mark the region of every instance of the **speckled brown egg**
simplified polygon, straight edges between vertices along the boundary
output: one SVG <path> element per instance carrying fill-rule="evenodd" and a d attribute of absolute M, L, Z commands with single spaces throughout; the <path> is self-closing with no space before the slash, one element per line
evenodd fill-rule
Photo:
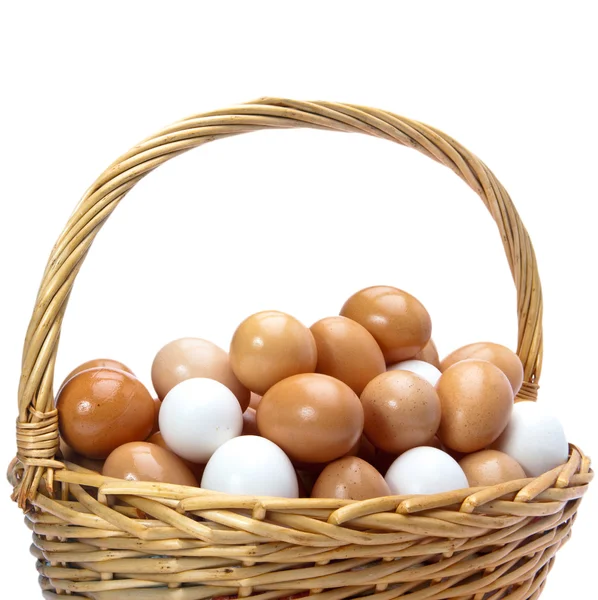
<path fill-rule="evenodd" d="M 196 338 L 182 338 L 169 343 L 160 350 L 153 361 L 151 374 L 153 385 L 160 399 L 163 400 L 167 393 L 180 382 L 193 378 L 208 378 L 218 381 L 230 389 L 235 394 L 243 412 L 249 404 L 250 392 L 238 379 L 233 372 L 228 355 L 225 350 L 207 340 Z"/>
<path fill-rule="evenodd" d="M 131 442 L 118 447 L 106 459 L 102 472 L 104 476 L 134 481 L 145 481 L 166 483 L 189 486 L 198 487 L 197 481 L 194 475 L 180 458 L 173 453 L 155 444 L 146 442 Z"/>
<path fill-rule="evenodd" d="M 434 341 L 431 338 L 428 343 L 418 352 L 413 356 L 413 360 L 420 360 L 431 364 L 440 370 L 441 368 L 441 363 L 439 357 L 438 351 Z"/>
<path fill-rule="evenodd" d="M 327 375 L 311 373 L 296 375 L 282 380 L 267 391 L 257 409 L 257 424 L 261 435 L 274 442 L 294 461 L 300 461 L 308 463 L 321 463 L 331 461 L 344 455 L 351 450 L 362 434 L 364 419 L 363 409 L 358 397 L 346 384 Z"/>
<path fill-rule="evenodd" d="M 347 300 L 341 310 L 340 314 L 359 323 L 373 335 L 384 355 L 387 364 L 395 363 L 412 358 L 429 342 L 431 334 L 431 319 L 424 306 L 413 296 L 399 289 L 388 286 L 374 286 L 359 291 Z"/>
<path fill-rule="evenodd" d="M 311 498 L 332 498 L 356 500 L 363 500 L 391 495 L 391 493 L 382 475 L 369 463 L 357 457 L 344 457 L 327 465 L 317 479 L 313 487 Z"/>
<path fill-rule="evenodd" d="M 56 401 L 58 412 L 60 434 L 67 444 L 77 453 L 92 459 L 104 459 L 117 447 L 128 442 L 145 440 L 149 435 L 154 424 L 155 412 L 154 400 L 142 383 L 130 373 L 104 368 L 96 368 L 81 372 L 70 379 L 58 394 Z"/>
<path fill-rule="evenodd" d="M 317 348 L 317 359 L 316 372 L 326 374 L 346 383 L 359 396 L 366 385 L 375 377 L 386 370 L 384 356 L 374 337 L 360 324 L 350 319 L 340 316 L 323 318 L 314 324 L 310 329 L 314 337 Z"/>
<path fill-rule="evenodd" d="M 458 462 L 465 474 L 471 487 L 486 486 L 490 486 L 518 479 L 525 479 L 526 475 L 520 464 L 511 457 L 504 453 L 497 450 L 487 449 L 467 455 Z"/>
<path fill-rule="evenodd" d="M 316 343 L 310 330 L 295 318 L 285 313 L 277 311 L 264 311 L 253 315 L 244 320 L 235 331 L 230 345 L 230 357 L 232 369 L 241 382 L 254 393 L 262 395 L 275 384 L 284 379 L 297 374 L 313 373 L 316 367 L 317 359 Z"/>
<path fill-rule="evenodd" d="M 188 468 L 193 474 L 198 482 L 200 482 L 204 472 L 205 468 L 205 464 L 201 464 L 193 463 L 176 455 L 179 458 L 183 461 Z M 148 438 L 146 442 L 157 445 L 166 450 L 174 454 L 175 454 L 168 446 L 163 439 L 162 434 L 158 431 Z"/>
<path fill-rule="evenodd" d="M 454 364 L 443 373 L 436 386 L 441 404 L 442 416 L 438 435 L 444 445 L 453 450 L 468 453 L 483 449 L 497 439 L 508 423 L 514 404 L 513 391 L 510 383 L 505 374 L 493 364 L 487 361 L 469 359 Z"/>
<path fill-rule="evenodd" d="M 360 397 L 364 410 L 365 420 L 364 433 L 372 444 L 387 453 L 398 454 L 414 447 L 423 445 L 435 435 L 439 427 L 441 415 L 440 401 L 434 387 L 427 381 L 412 372 L 399 370 L 386 372 L 373 379 L 366 387 Z"/>
<path fill-rule="evenodd" d="M 81 364 L 68 374 L 61 385 L 61 388 L 74 376 L 84 371 L 94 368 L 105 368 L 124 371 L 133 374 L 130 368 L 118 361 L 110 359 L 101 358 L 99 359 L 93 359 Z"/>
<path fill-rule="evenodd" d="M 457 362 L 468 359 L 473 359 L 484 360 L 490 362 L 502 370 L 509 380 L 515 395 L 521 388 L 524 376 L 524 369 L 520 358 L 512 351 L 508 348 L 502 345 L 489 342 L 481 342 L 467 345 L 454 351 L 442 360 L 440 370 L 443 372 Z"/>

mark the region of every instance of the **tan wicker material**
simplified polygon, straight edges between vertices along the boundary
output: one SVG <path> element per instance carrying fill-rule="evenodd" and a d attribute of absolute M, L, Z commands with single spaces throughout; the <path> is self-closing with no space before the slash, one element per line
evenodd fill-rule
<path fill-rule="evenodd" d="M 24 346 L 17 430 L 18 456 L 8 469 L 16 500 L 25 511 L 26 523 L 33 533 L 32 552 L 36 558 L 44 597 L 51 600 L 68 594 L 100 600 L 192 600 L 234 594 L 270 600 L 308 592 L 320 600 L 338 600 L 366 595 L 376 600 L 404 597 L 414 600 L 485 600 L 538 598 L 557 551 L 569 536 L 581 498 L 592 478 L 589 459 L 572 445 L 568 463 L 534 479 L 523 479 L 487 488 L 474 488 L 429 496 L 389 497 L 357 502 L 323 499 L 289 499 L 231 496 L 176 485 L 130 482 L 107 478 L 55 458 L 58 447 L 57 415 L 54 408 L 53 373 L 62 319 L 74 280 L 98 230 L 130 189 L 151 170 L 185 151 L 220 138 L 263 129 L 304 127 L 369 134 L 413 148 L 454 170 L 481 198 L 498 225 L 517 291 L 518 351 L 525 368 L 525 382 L 518 399 L 535 399 L 542 360 L 542 298 L 534 252 L 527 233 L 506 191 L 484 164 L 450 137 L 431 127 L 384 111 L 354 105 L 264 98 L 254 102 L 187 118 L 140 143 L 110 166 L 86 193 L 54 247 L 45 272 Z"/>

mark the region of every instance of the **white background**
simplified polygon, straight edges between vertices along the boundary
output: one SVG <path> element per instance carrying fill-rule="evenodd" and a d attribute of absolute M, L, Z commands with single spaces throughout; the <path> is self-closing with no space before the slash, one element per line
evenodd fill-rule
<path fill-rule="evenodd" d="M 420 2 L 338 2 L 164 3 L 100 2 L 5 3 L 0 14 L 2 170 L 0 337 L 3 390 L 0 454 L 3 465 L 15 454 L 14 425 L 21 345 L 45 262 L 54 241 L 82 193 L 110 162 L 143 138 L 175 119 L 267 95 L 369 104 L 409 116 L 443 129 L 485 160 L 508 189 L 535 244 L 545 295 L 545 360 L 539 400 L 562 416 L 569 439 L 589 454 L 596 450 L 595 342 L 598 332 L 595 295 L 596 243 L 596 57 L 598 53 L 591 2 Z M 272 308 L 290 312 L 308 324 L 337 312 L 348 295 L 368 284 L 395 284 L 420 298 L 432 314 L 435 338 L 442 355 L 467 342 L 489 339 L 515 347 L 516 319 L 513 285 L 494 224 L 477 197 L 449 170 L 412 151 L 372 138 L 303 130 L 252 134 L 211 144 L 168 163 L 137 186 L 100 233 L 75 286 L 64 327 L 57 369 L 58 380 L 77 364 L 92 357 L 109 356 L 127 363 L 148 384 L 152 356 L 167 341 L 185 335 L 206 337 L 226 347 L 237 322 L 254 311 Z M 584 499 L 571 543 L 560 553 L 543 599 L 587 597 L 593 580 L 596 489 Z M 28 553 L 30 536 L 9 497 L 9 486 L 1 484 L 0 511 L 11 560 L 2 562 L 26 599 L 39 597 L 33 559 Z"/>

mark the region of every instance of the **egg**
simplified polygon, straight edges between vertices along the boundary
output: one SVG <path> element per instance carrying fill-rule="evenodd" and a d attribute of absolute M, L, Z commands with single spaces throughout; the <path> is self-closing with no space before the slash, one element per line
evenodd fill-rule
<path fill-rule="evenodd" d="M 431 334 L 431 319 L 424 306 L 413 296 L 399 289 L 388 286 L 374 286 L 362 290 L 350 297 L 342 307 L 340 314 L 359 323 L 372 334 L 383 352 L 386 363 L 390 364 L 411 358 L 423 348 L 429 342 Z"/>
<path fill-rule="evenodd" d="M 295 374 L 315 372 L 317 360 L 316 342 L 310 330 L 292 316 L 278 311 L 265 311 L 253 315 L 244 320 L 235 331 L 230 345 L 230 358 L 233 371 L 242 383 L 254 393 L 262 395 L 276 383 Z"/>
<path fill-rule="evenodd" d="M 131 442 L 118 447 L 109 455 L 104 464 L 102 475 L 132 481 L 145 481 L 167 483 L 197 487 L 198 483 L 194 475 L 180 458 L 171 452 L 155 444 L 144 442 Z"/>
<path fill-rule="evenodd" d="M 118 361 L 104 358 L 105 359 L 93 359 L 81 364 L 69 373 L 65 378 L 61 386 L 61 388 L 74 376 L 84 371 L 94 368 L 105 368 L 124 371 L 134 375 L 130 368 Z"/>
<path fill-rule="evenodd" d="M 458 462 L 465 474 L 471 487 L 486 486 L 490 486 L 518 479 L 523 479 L 527 476 L 519 463 L 505 453 L 490 449 L 486 449 L 467 455 Z"/>
<path fill-rule="evenodd" d="M 509 421 L 514 404 L 513 391 L 509 381 L 503 372 L 493 364 L 487 361 L 470 359 L 456 363 L 444 371 L 437 384 L 437 391 L 441 403 L 442 415 L 438 435 L 443 444 L 452 450 L 469 453 L 480 450 L 493 443 L 503 431 Z"/>
<path fill-rule="evenodd" d="M 338 380 L 323 374 L 310 373 L 297 375 L 282 380 L 267 391 L 263 397 L 257 409 L 257 423 L 260 434 L 281 447 L 292 460 L 310 463 L 321 463 L 330 461 L 345 455 L 359 440 L 363 430 L 364 412 L 360 400 L 350 387 Z"/>
<path fill-rule="evenodd" d="M 243 417 L 237 398 L 229 388 L 220 382 L 206 378 L 193 378 L 181 382 L 171 389 L 163 400 L 159 418 L 160 432 L 168 447 L 179 456 L 195 463 L 206 463 L 217 448 L 227 441 L 241 434 L 243 423 Z"/>
<path fill-rule="evenodd" d="M 488 342 L 482 342 L 467 345 L 454 351 L 442 360 L 440 369 L 444 372 L 451 366 L 457 362 L 467 359 L 472 359 L 485 360 L 492 363 L 504 372 L 509 380 L 515 395 L 521 388 L 524 376 L 524 371 L 522 363 L 519 357 L 508 348 L 499 344 Z"/>
<path fill-rule="evenodd" d="M 205 467 L 205 464 L 195 463 L 192 462 L 179 457 L 185 464 L 193 474 L 198 482 L 201 481 Z M 157 445 L 166 450 L 170 452 L 174 453 L 168 446 L 164 440 L 161 433 L 158 431 L 150 436 L 146 441 L 149 443 Z"/>
<path fill-rule="evenodd" d="M 350 319 L 340 316 L 323 318 L 310 328 L 315 340 L 317 349 L 317 359 L 316 372 L 325 374 L 336 378 L 348 385 L 359 396 L 367 383 L 385 370 L 386 366 L 383 354 L 376 341 L 370 333 L 358 323 Z"/>
<path fill-rule="evenodd" d="M 248 435 L 231 439 L 218 448 L 207 463 L 201 483 L 201 488 L 229 494 L 268 496 L 291 498 L 297 498 L 299 493 L 297 477 L 294 467 L 281 448 L 272 442 L 262 437 Z"/>
<path fill-rule="evenodd" d="M 441 409 L 439 397 L 434 387 L 427 381 L 418 375 L 409 371 L 388 371 L 378 376 L 367 385 L 360 398 L 363 406 L 365 419 L 364 432 L 369 441 L 379 449 L 392 454 L 397 454 L 425 443 L 436 434 L 441 420 Z"/>
<path fill-rule="evenodd" d="M 431 364 L 440 370 L 441 365 L 437 348 L 435 343 L 431 338 L 428 343 L 417 353 L 412 358 L 416 360 L 421 360 L 427 362 Z"/>
<path fill-rule="evenodd" d="M 441 371 L 431 364 L 427 362 L 419 360 L 412 359 L 410 360 L 403 361 L 394 364 L 388 367 L 387 371 L 400 370 L 404 370 L 412 372 L 418 375 L 429 382 L 434 387 L 441 375 Z"/>
<path fill-rule="evenodd" d="M 491 447 L 510 456 L 520 464 L 529 477 L 536 477 L 553 468 L 565 463 L 568 459 L 568 445 L 562 424 L 559 419 L 533 401 L 521 401 L 514 405 L 510 421 L 502 434 Z"/>
<path fill-rule="evenodd" d="M 469 484 L 464 472 L 456 461 L 444 452 L 436 448 L 422 446 L 409 450 L 398 457 L 391 465 L 386 474 L 385 479 L 392 494 L 400 495 L 433 494 L 468 488 Z"/>
<path fill-rule="evenodd" d="M 60 391 L 56 400 L 59 422 L 60 435 L 75 452 L 92 459 L 104 459 L 117 447 L 128 442 L 145 440 L 149 435 L 154 424 L 155 412 L 154 400 L 148 391 L 134 375 L 124 371 L 105 368 L 95 368 L 80 372 L 69 380 Z"/>
<path fill-rule="evenodd" d="M 160 350 L 153 361 L 151 373 L 153 385 L 160 399 L 164 398 L 173 387 L 183 381 L 194 378 L 208 378 L 218 381 L 230 389 L 236 396 L 243 412 L 249 404 L 250 394 L 248 389 L 241 384 L 233 372 L 230 363 L 229 357 L 226 351 L 210 341 L 198 338 L 182 338 L 169 343 Z"/>
<path fill-rule="evenodd" d="M 312 498 L 332 498 L 356 500 L 362 500 L 390 495 L 390 489 L 382 476 L 375 468 L 365 461 L 357 457 L 344 457 L 327 465 L 317 479 L 313 487 L 311 495 Z"/>
<path fill-rule="evenodd" d="M 256 411 L 249 406 L 243 414 L 243 424 L 242 435 L 260 435 L 257 427 L 257 418 Z"/>

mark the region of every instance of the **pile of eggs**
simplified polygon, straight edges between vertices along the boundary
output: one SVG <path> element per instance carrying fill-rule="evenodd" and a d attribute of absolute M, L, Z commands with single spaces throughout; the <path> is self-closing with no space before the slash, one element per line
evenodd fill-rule
<path fill-rule="evenodd" d="M 461 347 L 441 361 L 431 336 L 431 316 L 414 296 L 391 286 L 374 286 L 357 292 L 344 303 L 339 316 L 324 317 L 309 328 L 290 315 L 272 310 L 250 315 L 235 330 L 228 352 L 204 339 L 186 338 L 167 343 L 155 356 L 151 373 L 156 399 L 124 364 L 111 360 L 94 360 L 80 366 L 67 377 L 57 395 L 62 458 L 113 478 L 179 484 L 230 494 L 290 497 L 304 496 L 360 500 L 395 494 L 431 494 L 469 487 L 486 486 L 539 475 L 567 461 L 568 445 L 560 422 L 531 401 L 514 402 L 523 381 L 523 367 L 517 355 L 502 345 L 486 342 Z"/>

